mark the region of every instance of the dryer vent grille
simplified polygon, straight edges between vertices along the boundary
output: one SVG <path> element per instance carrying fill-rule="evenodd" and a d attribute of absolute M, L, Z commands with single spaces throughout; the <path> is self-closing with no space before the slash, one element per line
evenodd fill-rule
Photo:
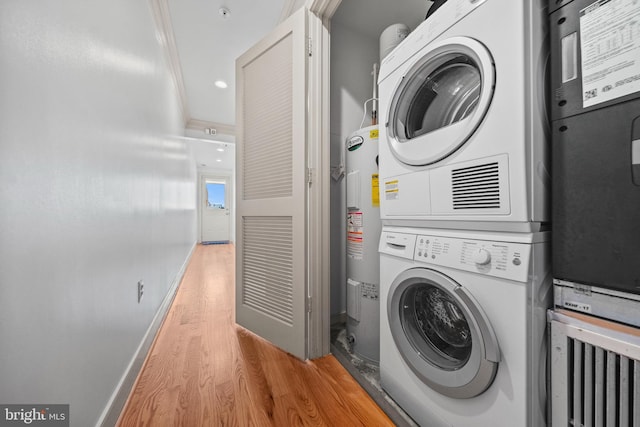
<path fill-rule="evenodd" d="M 500 208 L 499 162 L 493 162 L 485 164 L 462 168 L 452 170 L 451 175 L 453 206 L 454 210 L 469 209 L 493 209 Z"/>

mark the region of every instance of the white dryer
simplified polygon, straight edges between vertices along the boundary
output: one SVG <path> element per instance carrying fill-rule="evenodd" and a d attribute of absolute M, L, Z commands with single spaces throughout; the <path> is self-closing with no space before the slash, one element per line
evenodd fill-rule
<path fill-rule="evenodd" d="M 459 229 L 477 229 L 527 232 L 540 230 L 549 219 L 548 124 L 545 90 L 549 52 L 546 9 L 548 0 L 515 1 L 511 0 L 448 0 L 382 61 L 379 78 L 381 215 L 385 225 L 423 226 Z"/>
<path fill-rule="evenodd" d="M 549 233 L 512 233 L 383 227 L 380 244 L 381 293 L 380 368 L 382 388 L 421 425 L 435 427 L 540 427 L 546 425 L 546 339 L 545 335 L 546 311 L 552 304 L 552 283 L 549 266 Z"/>

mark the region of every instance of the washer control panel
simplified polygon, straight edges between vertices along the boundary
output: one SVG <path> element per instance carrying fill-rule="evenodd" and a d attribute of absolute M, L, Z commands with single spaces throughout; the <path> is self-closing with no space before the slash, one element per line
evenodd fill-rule
<path fill-rule="evenodd" d="M 512 280 L 526 282 L 528 278 L 529 263 L 531 257 L 532 245 L 519 243 L 489 241 L 428 235 L 417 235 L 416 240 L 413 260 L 424 263 L 460 269 L 473 272 L 477 272 Z"/>

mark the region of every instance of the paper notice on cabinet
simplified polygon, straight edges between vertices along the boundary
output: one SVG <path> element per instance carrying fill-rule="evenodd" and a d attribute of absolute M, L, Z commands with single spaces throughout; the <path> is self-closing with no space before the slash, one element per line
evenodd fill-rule
<path fill-rule="evenodd" d="M 583 108 L 592 106 L 640 91 L 640 0 L 600 0 L 580 11 L 580 27 L 582 80 L 583 94 Z"/>

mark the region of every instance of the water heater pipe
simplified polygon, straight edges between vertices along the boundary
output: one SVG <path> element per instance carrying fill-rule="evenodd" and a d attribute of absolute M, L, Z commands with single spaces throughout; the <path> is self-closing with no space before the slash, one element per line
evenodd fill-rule
<path fill-rule="evenodd" d="M 371 116 L 371 125 L 378 125 L 378 118 L 377 114 L 378 106 L 378 87 L 377 83 L 378 77 L 378 63 L 373 63 L 373 69 L 372 73 L 373 77 L 373 100 Z"/>

